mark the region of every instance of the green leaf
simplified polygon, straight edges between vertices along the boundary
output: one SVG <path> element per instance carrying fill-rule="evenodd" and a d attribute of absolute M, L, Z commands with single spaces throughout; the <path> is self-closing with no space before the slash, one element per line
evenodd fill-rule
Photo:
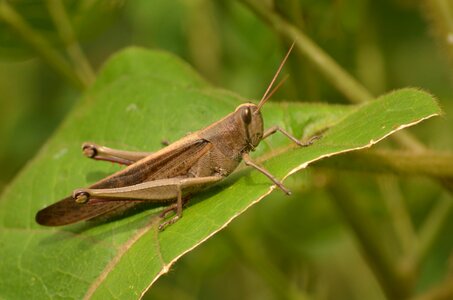
<path fill-rule="evenodd" d="M 111 222 L 97 223 L 87 222 L 56 228 L 48 228 L 37 225 L 33 219 L 38 210 L 70 194 L 73 189 L 85 186 L 121 168 L 120 167 L 83 158 L 80 147 L 82 142 L 89 141 L 129 150 L 155 151 L 161 148 L 161 140 L 175 141 L 189 132 L 202 128 L 234 110 L 236 106 L 247 101 L 229 92 L 212 88 L 182 61 L 168 54 L 135 48 L 130 48 L 113 57 L 100 73 L 96 83 L 40 152 L 7 188 L 0 201 L 0 297 L 8 299 L 27 298 L 73 298 L 92 297 L 96 299 L 115 298 L 137 298 L 180 257 L 226 226 L 229 222 L 273 190 L 271 182 L 260 173 L 243 167 L 220 184 L 193 197 L 182 219 L 162 232 L 157 232 L 157 226 L 156 207 Z M 266 103 L 263 112 L 266 126 L 280 125 L 298 137 L 306 138 L 329 127 L 322 138 L 308 148 L 297 148 L 278 133 L 262 143 L 253 156 L 278 178 L 284 178 L 315 160 L 336 154 L 368 147 L 399 129 L 409 126 L 440 113 L 440 109 L 430 94 L 414 89 L 403 89 L 384 96 L 369 104 L 358 107 L 292 103 Z"/>

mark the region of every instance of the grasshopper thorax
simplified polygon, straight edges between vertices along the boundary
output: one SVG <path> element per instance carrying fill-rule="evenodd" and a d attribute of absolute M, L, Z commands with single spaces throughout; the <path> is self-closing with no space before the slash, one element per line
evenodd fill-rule
<path fill-rule="evenodd" d="M 257 105 L 251 103 L 247 103 L 241 105 L 237 107 L 234 114 L 239 117 L 242 124 L 244 128 L 246 147 L 248 151 L 252 151 L 257 147 L 261 140 L 263 136 L 263 119 L 260 111 Z"/>

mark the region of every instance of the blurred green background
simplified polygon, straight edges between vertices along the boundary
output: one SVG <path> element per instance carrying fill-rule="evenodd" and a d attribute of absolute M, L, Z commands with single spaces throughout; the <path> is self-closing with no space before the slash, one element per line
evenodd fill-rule
<path fill-rule="evenodd" d="M 314 166 L 288 181 L 294 196 L 284 197 L 277 193 L 261 202 L 232 223 L 229 227 L 181 259 L 169 274 L 158 280 L 145 297 L 151 299 L 370 299 L 401 298 L 400 289 L 423 299 L 453 299 L 453 276 L 452 272 L 453 226 L 451 194 L 436 181 L 419 176 L 397 177 L 393 175 L 351 172 Z M 289 44 L 242 1 L 210 0 L 98 0 L 60 1 L 56 0 L 36 1 L 0 1 L 0 192 L 36 153 L 62 121 L 92 81 L 95 73 L 109 56 L 126 46 L 135 45 L 172 52 L 186 60 L 215 86 L 231 90 L 250 99 L 260 99 Z M 404 0 L 361 1 L 355 0 L 277 0 L 256 2 L 295 25 L 334 59 L 337 63 L 375 95 L 406 86 L 420 87 L 435 94 L 447 116 L 423 124 L 410 131 L 430 149 L 446 152 L 453 147 L 453 123 L 450 116 L 453 111 L 453 0 L 424 1 Z M 349 100 L 302 55 L 294 51 L 285 71 L 291 75 L 287 83 L 278 91 L 273 100 L 310 101 L 349 104 Z M 379 266 L 379 250 L 390 256 L 395 277 L 385 273 Z M 344 208 L 351 206 L 369 228 L 363 232 Z M 422 245 L 422 255 L 413 254 L 414 245 Z M 390 141 L 380 147 L 394 147 Z M 71 23 L 65 25 L 64 13 Z"/>

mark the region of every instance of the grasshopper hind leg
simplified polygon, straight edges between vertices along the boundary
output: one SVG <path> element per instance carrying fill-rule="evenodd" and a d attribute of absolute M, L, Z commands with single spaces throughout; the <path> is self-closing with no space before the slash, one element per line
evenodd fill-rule
<path fill-rule="evenodd" d="M 150 152 L 137 152 L 121 150 L 109 148 L 105 146 L 98 145 L 94 143 L 83 143 L 82 148 L 83 154 L 87 157 L 92 159 L 104 161 L 108 161 L 125 165 L 130 165 L 141 159 L 142 159 L 151 154 Z"/>
<path fill-rule="evenodd" d="M 134 185 L 115 188 L 108 188 L 102 189 L 90 188 L 78 189 L 73 191 L 73 200 L 80 205 L 88 205 L 92 204 L 93 200 L 102 200 L 103 202 L 116 201 L 135 201 L 155 203 L 160 203 L 177 200 L 175 203 L 167 208 L 168 212 L 175 210 L 175 216 L 169 220 L 160 225 L 158 229 L 162 230 L 169 225 L 174 223 L 182 217 L 183 206 L 184 202 L 183 197 L 191 193 L 198 191 L 223 179 L 223 176 L 209 176 L 205 177 L 171 178 L 154 180 L 140 183 Z M 164 212 L 164 217 L 168 213 Z"/>

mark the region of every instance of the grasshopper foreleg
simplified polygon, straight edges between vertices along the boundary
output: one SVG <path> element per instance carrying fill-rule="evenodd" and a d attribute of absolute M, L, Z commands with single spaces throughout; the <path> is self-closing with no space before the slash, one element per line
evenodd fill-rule
<path fill-rule="evenodd" d="M 321 137 L 317 135 L 316 135 L 312 137 L 307 141 L 306 142 L 302 142 L 300 141 L 285 130 L 282 128 L 278 126 L 273 126 L 265 131 L 263 135 L 263 139 L 264 139 L 277 132 L 277 131 L 281 133 L 287 137 L 298 145 L 302 147 L 306 147 L 312 145 L 314 141 L 315 141 Z"/>
<path fill-rule="evenodd" d="M 299 146 L 304 147 L 310 146 L 315 141 L 321 137 L 317 135 L 312 137 L 308 141 L 304 142 L 300 141 L 285 130 L 278 126 L 273 126 L 264 132 L 262 140 L 264 139 L 277 132 L 277 131 L 281 133 L 287 137 Z M 242 156 L 244 161 L 246 165 L 253 167 L 265 175 L 279 187 L 283 191 L 290 196 L 291 193 L 284 185 L 271 174 L 269 172 L 252 161 L 248 153 L 243 153 Z"/>
<path fill-rule="evenodd" d="M 182 216 L 183 204 L 183 193 L 199 190 L 206 186 L 214 183 L 222 179 L 222 176 L 210 176 L 206 177 L 180 178 L 173 178 L 150 181 L 134 185 L 116 188 L 96 189 L 78 189 L 73 192 L 73 196 L 74 200 L 82 205 L 87 202 L 92 198 L 105 200 L 116 201 L 138 200 L 154 202 L 163 202 L 176 200 L 175 206 L 169 207 L 170 210 L 176 210 L 176 215 L 171 219 L 161 224 L 158 228 L 161 230 L 177 221 Z"/>
<path fill-rule="evenodd" d="M 250 157 L 249 154 L 244 152 L 242 155 L 244 162 L 247 166 L 250 166 L 256 169 L 265 175 L 284 192 L 288 195 L 292 194 L 291 193 L 283 184 L 270 173 L 267 170 L 253 162 Z"/>
<path fill-rule="evenodd" d="M 97 160 L 108 161 L 117 163 L 125 165 L 129 165 L 151 154 L 152 153 L 146 152 L 137 152 L 114 149 L 92 143 L 83 143 L 82 148 L 84 155 L 90 158 Z"/>

